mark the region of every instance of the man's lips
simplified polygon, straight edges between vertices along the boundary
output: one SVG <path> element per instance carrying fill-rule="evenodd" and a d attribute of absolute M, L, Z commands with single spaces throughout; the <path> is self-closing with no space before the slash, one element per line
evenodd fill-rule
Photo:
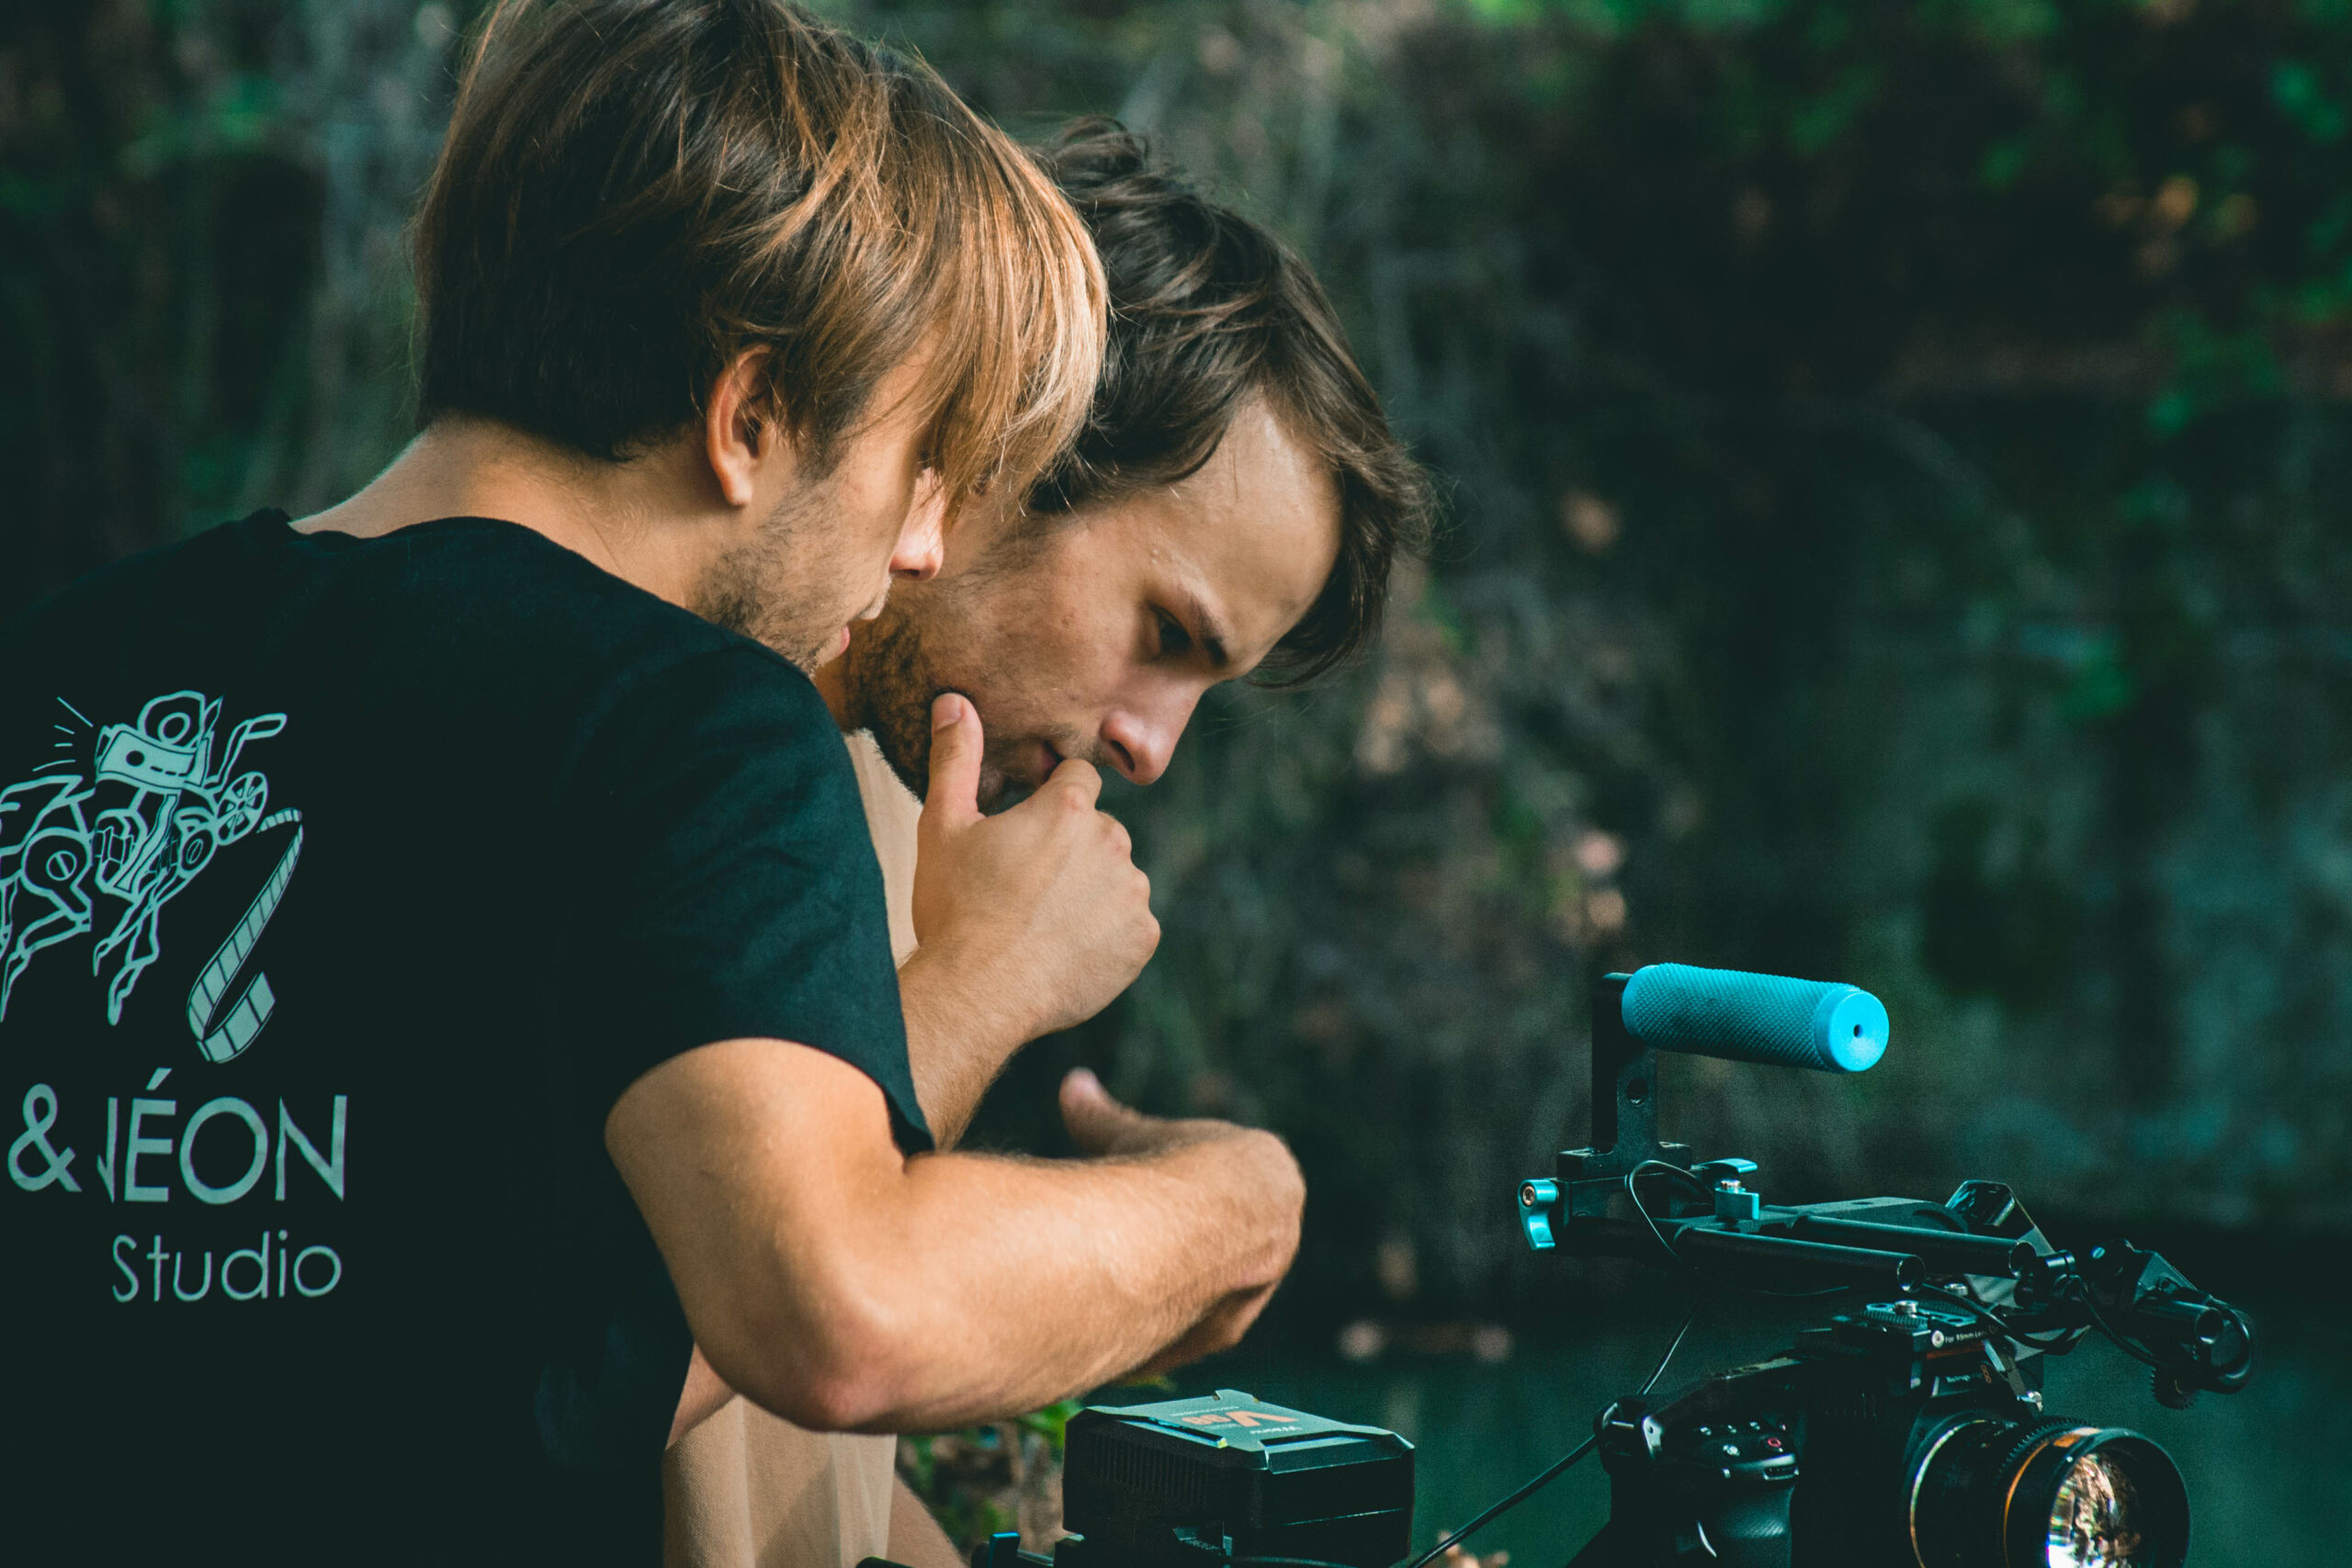
<path fill-rule="evenodd" d="M 982 795 L 988 809 L 996 810 L 1013 800 L 1023 798 L 1044 784 L 1065 758 L 1057 747 L 1040 738 L 1028 738 L 989 746 L 983 776 Z"/>
<path fill-rule="evenodd" d="M 1057 748 L 1039 738 L 1011 743 L 1001 750 L 991 748 L 992 773 L 997 790 L 1011 790 L 1024 794 L 1037 789 L 1049 778 L 1064 758 Z"/>

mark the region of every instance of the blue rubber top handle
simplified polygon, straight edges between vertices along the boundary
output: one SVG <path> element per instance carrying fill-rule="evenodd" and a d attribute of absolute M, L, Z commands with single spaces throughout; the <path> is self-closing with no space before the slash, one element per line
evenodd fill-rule
<path fill-rule="evenodd" d="M 1628 1033 L 1651 1047 L 1741 1061 L 1837 1072 L 1860 1072 L 1876 1064 L 1887 1046 L 1889 1017 L 1879 998 L 1850 985 L 1662 963 L 1634 971 L 1623 991 L 1622 1014 Z"/>

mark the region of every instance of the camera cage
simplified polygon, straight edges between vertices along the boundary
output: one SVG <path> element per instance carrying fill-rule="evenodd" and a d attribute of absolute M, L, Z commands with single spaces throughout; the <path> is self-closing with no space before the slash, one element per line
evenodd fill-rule
<path fill-rule="evenodd" d="M 1668 964 L 1601 977 L 1592 995 L 1592 1146 L 1561 1152 L 1553 1176 L 1521 1183 L 1518 1217 L 1532 1250 L 1626 1258 L 1761 1293 L 1803 1297 L 1863 1292 L 1864 1306 L 1830 1314 L 1770 1359 L 1614 1401 L 1597 1417 L 1594 1441 L 1611 1479 L 1611 1517 L 1569 1568 L 1635 1568 L 1705 1562 L 1760 1568 L 1803 1563 L 1900 1562 L 1932 1568 L 2076 1560 L 2075 1548 L 2132 1541 L 2113 1561 L 2175 1568 L 2186 1558 L 2189 1519 L 2186 1484 L 2163 1449 L 2134 1432 L 2047 1416 L 2038 1357 L 2069 1351 L 2093 1329 L 2151 1369 L 2159 1403 L 2185 1408 L 2198 1392 L 2235 1392 L 2251 1371 L 2251 1337 L 2244 1318 L 2154 1255 L 2116 1239 L 2080 1258 L 2052 1244 L 2007 1185 L 1969 1179 L 1941 1203 L 1891 1197 L 1782 1205 L 1766 1203 L 1745 1157 L 1692 1160 L 1689 1147 L 1658 1138 L 1660 1050 L 1850 1072 L 1873 1066 L 1887 1043 L 1884 1009 L 1855 988 Z M 2084 1505 L 2099 1489 L 2110 1515 Z"/>
<path fill-rule="evenodd" d="M 1964 1180 L 1943 1203 L 1891 1196 L 1788 1205 L 1768 1204 L 1749 1182 L 1757 1163 L 1734 1156 L 1692 1162 L 1689 1146 L 1658 1138 L 1660 1049 L 1852 1071 L 1864 1067 L 1832 1063 L 1818 1052 L 1800 1059 L 1778 1040 L 1759 1045 L 1752 1018 L 1740 1006 L 1778 1008 L 1784 1036 L 1803 1030 L 1790 1005 L 1810 1005 L 1811 993 L 1753 1000 L 1755 987 L 1804 985 L 1771 977 L 1660 964 L 1636 975 L 1607 974 L 1594 987 L 1591 1012 L 1591 1145 L 1560 1152 L 1553 1177 L 1526 1179 L 1518 1188 L 1519 1221 L 1531 1249 L 1576 1256 L 1611 1256 L 1689 1270 L 1713 1281 L 1780 1293 L 1851 1289 L 1955 1307 L 1984 1331 L 2011 1342 L 2021 1358 L 2067 1350 L 2094 1329 L 2152 1369 L 2155 1398 L 2168 1408 L 2185 1408 L 2198 1392 L 2235 1392 L 2250 1373 L 2251 1337 L 2242 1314 L 2193 1284 L 2162 1258 L 2118 1239 L 2082 1257 L 2052 1246 L 2006 1184 Z M 1679 1037 L 1659 1039 L 1656 1008 L 1646 1010 L 1650 1039 L 1627 1025 L 1628 991 L 1639 976 L 1657 975 L 1699 1000 L 1666 1021 Z"/>
<path fill-rule="evenodd" d="M 1660 1050 L 1849 1073 L 1875 1064 L 1888 1039 L 1884 1008 L 1857 987 L 1671 964 L 1602 976 L 1592 993 L 1590 1146 L 1560 1152 L 1553 1174 L 1520 1183 L 1517 1216 L 1532 1250 L 1630 1259 L 1769 1294 L 1825 1297 L 1860 1292 L 1865 1303 L 1799 1331 L 1792 1347 L 1761 1361 L 1702 1377 L 1648 1397 L 1682 1341 L 1679 1334 L 1645 1388 L 1605 1407 L 1589 1441 L 1408 1564 L 1421 1568 L 1598 1449 L 1613 1484 L 1611 1520 L 1567 1568 L 1713 1563 L 1725 1568 L 1789 1568 L 1804 1471 L 1900 1480 L 1899 1495 L 1854 1505 L 1841 1492 L 1815 1499 L 1804 1563 L 1915 1562 L 1921 1568 L 2060 1562 L 2055 1527 L 2082 1528 L 2075 1479 L 2122 1477 L 2157 1553 L 2128 1560 L 2179 1568 L 2188 1540 L 2187 1488 L 2162 1449 L 2132 1431 L 2046 1417 L 2037 1358 L 2070 1350 L 2094 1329 L 2152 1370 L 2158 1402 L 2180 1409 L 2200 1392 L 2234 1393 L 2251 1371 L 2251 1337 L 2243 1316 L 2153 1254 L 2116 1239 L 2079 1258 L 2052 1245 L 2006 1184 L 1967 1179 L 1942 1203 L 1894 1197 L 1770 1205 L 1749 1183 L 1757 1164 L 1733 1156 L 1693 1162 L 1689 1146 L 1658 1138 Z M 972 1568 L 1080 1568 L 1097 1562 L 1364 1568 L 1382 1561 L 1410 1513 L 1411 1446 L 1376 1429 L 1342 1427 L 1226 1390 L 1205 1399 L 1085 1412 L 1070 1429 L 1106 1445 L 1092 1465 L 1073 1463 L 1070 1486 L 1092 1486 L 1087 1526 L 1104 1537 L 1067 1536 L 1049 1559 L 1023 1551 L 1018 1534 L 1001 1531 L 974 1550 Z M 1315 1498 L 1270 1505 L 1257 1451 L 1231 1453 L 1191 1428 L 1227 1421 L 1295 1425 L 1312 1444 L 1355 1443 L 1299 1475 Z M 1336 1529 L 1377 1520 L 1381 1543 Z M 1403 1514 L 1370 1506 L 1401 1486 Z M 2051 1506 L 2012 1507 L 2027 1493 Z"/>

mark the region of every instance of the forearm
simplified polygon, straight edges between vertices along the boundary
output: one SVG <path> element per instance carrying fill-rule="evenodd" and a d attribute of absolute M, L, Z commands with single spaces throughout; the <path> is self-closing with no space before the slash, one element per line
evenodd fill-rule
<path fill-rule="evenodd" d="M 951 1150 L 960 1142 L 987 1090 L 1027 1038 L 1023 1026 L 996 1005 L 986 986 L 967 984 L 946 954 L 919 948 L 898 970 L 910 1061 L 918 1099 L 939 1148 Z"/>
<path fill-rule="evenodd" d="M 1141 1158 L 1054 1163 L 955 1154 L 910 1160 L 892 1220 L 874 1234 L 877 1291 L 900 1304 L 857 1427 L 876 1430 L 938 1430 L 1035 1407 L 1107 1382 L 1164 1354 L 1231 1298 L 1270 1292 L 1291 1262 L 1303 1192 L 1293 1159 L 1276 1137 L 1261 1133 L 1228 1136 Z"/>
<path fill-rule="evenodd" d="M 1209 1349 L 1237 1335 L 1295 1253 L 1304 1193 L 1296 1166 L 1278 1138 L 1218 1123 L 1153 1122 L 1101 1099 L 1091 1111 L 1064 1093 L 1095 1125 L 1086 1144 L 1114 1156 L 1089 1161 L 1034 1161 L 948 1153 L 904 1157 L 893 1145 L 883 1092 L 860 1069 L 821 1052 L 774 1040 L 738 1040 L 699 1048 L 650 1071 L 625 1094 L 607 1122 L 607 1144 L 662 1251 L 695 1338 L 718 1379 L 765 1407 L 809 1429 L 907 1430 L 950 1427 L 1032 1408 L 1149 1361 L 1214 1317 Z"/>

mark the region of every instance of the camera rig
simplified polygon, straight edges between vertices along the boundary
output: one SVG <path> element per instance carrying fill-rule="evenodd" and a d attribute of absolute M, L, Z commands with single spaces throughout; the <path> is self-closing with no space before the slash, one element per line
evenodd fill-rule
<path fill-rule="evenodd" d="M 1532 1249 L 1683 1265 L 1722 1280 L 1767 1288 L 1842 1287 L 1908 1294 L 1934 1280 L 1950 1294 L 1986 1308 L 1976 1325 L 2018 1338 L 2029 1356 L 2069 1348 L 2089 1328 L 2145 1354 L 2159 1404 L 2184 1409 L 2199 1391 L 2233 1392 L 2247 1380 L 2249 1341 L 2243 1317 L 2195 1287 L 2161 1258 L 2118 1240 L 2094 1248 L 2086 1259 L 2052 1247 L 2006 1185 L 1965 1180 L 1943 1204 L 1889 1197 L 1792 1205 L 1768 1205 L 1749 1183 L 1757 1164 L 1736 1156 L 1690 1162 L 1689 1146 L 1658 1140 L 1657 1050 L 1844 1072 L 1867 1070 L 1886 1048 L 1887 1015 L 1873 997 L 1854 987 L 1668 964 L 1604 976 L 1594 991 L 1591 1054 L 1593 1146 L 1561 1152 L 1553 1178 L 1524 1181 L 1518 1191 L 1521 1226 Z"/>
<path fill-rule="evenodd" d="M 1611 1518 L 1571 1568 L 1630 1568 L 1715 1562 L 1758 1568 L 2177 1568 L 2186 1559 L 2189 1518 L 2185 1483 L 2164 1450 L 2138 1433 L 2045 1416 L 2040 1358 L 2070 1350 L 2093 1329 L 2149 1367 L 2158 1403 L 2181 1409 L 2199 1392 L 2234 1393 L 2250 1373 L 2251 1337 L 2244 1318 L 2152 1253 L 2112 1240 L 2080 1257 L 2052 1246 L 2006 1185 L 1965 1180 L 1942 1204 L 1895 1197 L 1787 1205 L 1765 1203 L 1747 1158 L 1692 1160 L 1688 1147 L 1657 1138 L 1659 1051 L 1850 1073 L 1874 1066 L 1888 1042 L 1884 1007 L 1857 987 L 1667 964 L 1602 977 L 1592 998 L 1592 1146 L 1560 1153 L 1554 1175 L 1521 1184 L 1518 1214 L 1532 1249 L 1628 1258 L 1727 1286 L 1790 1296 L 1860 1292 L 1862 1303 L 1804 1331 L 1782 1355 L 1686 1384 L 1657 1400 L 1629 1395 L 1601 1412 L 1596 1436 L 1611 1483 Z"/>
<path fill-rule="evenodd" d="M 1687 1272 L 1709 1286 L 1786 1296 L 1852 1298 L 1766 1360 L 1706 1376 L 1650 1398 L 1658 1378 L 1600 1412 L 1592 1438 L 1407 1567 L 1421 1568 L 1598 1447 L 1611 1481 L 1611 1517 L 1568 1568 L 2183 1568 L 2190 1524 L 2186 1485 L 2168 1455 L 2143 1435 L 2045 1413 L 2041 1363 L 2095 1331 L 2151 1369 L 2155 1399 L 2170 1408 L 2245 1385 L 2252 1359 L 2246 1321 L 2154 1254 L 2114 1240 L 2078 1257 L 2052 1244 L 2006 1185 L 1964 1180 L 1944 1203 L 1894 1197 L 1785 1205 L 1765 1203 L 1747 1158 L 1691 1159 L 1689 1147 L 1657 1138 L 1660 1051 L 1843 1073 L 1869 1069 L 1887 1048 L 1885 1008 L 1856 987 L 1668 964 L 1601 977 L 1592 998 L 1592 1144 L 1559 1154 L 1554 1173 L 1519 1185 L 1517 1216 L 1531 1248 L 1569 1256 L 1623 1258 Z M 1065 1485 L 1067 1537 L 1046 1560 L 1001 1533 L 975 1551 L 972 1568 L 1389 1567 L 1404 1552 L 1412 1504 L 1412 1450 L 1403 1439 L 1221 1392 L 1204 1399 L 1083 1411 L 1070 1422 Z"/>

